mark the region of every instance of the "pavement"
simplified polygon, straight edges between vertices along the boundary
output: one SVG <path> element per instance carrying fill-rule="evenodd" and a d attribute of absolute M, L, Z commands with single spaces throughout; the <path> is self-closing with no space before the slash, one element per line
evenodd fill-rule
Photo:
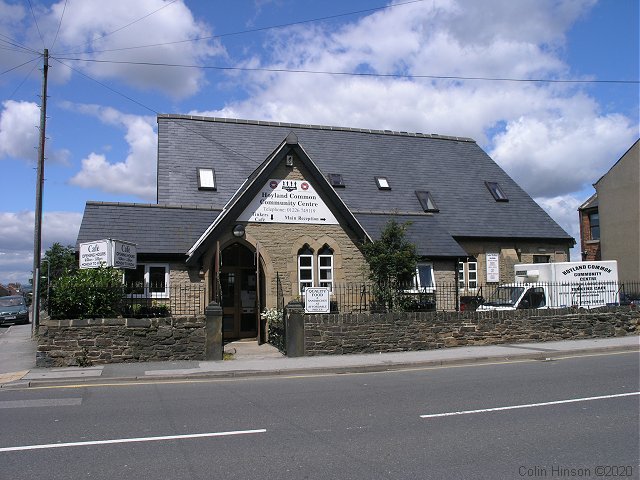
<path fill-rule="evenodd" d="M 35 366 L 36 341 L 31 337 L 31 325 L 17 325 L 0 329 L 0 388 L 19 388 L 66 384 L 109 384 L 121 382 L 131 382 L 209 378 L 222 378 L 285 375 L 303 375 L 386 371 L 413 368 L 526 360 L 548 360 L 577 355 L 624 352 L 640 352 L 640 335 L 631 335 L 623 337 L 571 340 L 536 343 L 525 343 L 445 348 L 434 350 L 403 352 L 320 356 L 290 358 L 284 356 L 269 344 L 259 345 L 255 341 L 239 341 L 225 345 L 225 354 L 232 359 L 220 361 L 165 361 L 111 364 L 85 367 L 41 368 Z"/>

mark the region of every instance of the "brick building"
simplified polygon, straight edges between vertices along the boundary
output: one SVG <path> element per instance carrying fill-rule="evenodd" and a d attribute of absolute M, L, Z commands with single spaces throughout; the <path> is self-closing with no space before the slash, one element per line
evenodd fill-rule
<path fill-rule="evenodd" d="M 415 286 L 432 288 L 440 282 L 455 284 L 461 294 L 475 292 L 480 284 L 513 280 L 513 264 L 549 261 L 567 261 L 574 242 L 472 139 L 425 134 L 172 115 L 158 115 L 157 204 L 116 204 L 88 201 L 77 242 L 114 238 L 137 243 L 139 268 L 126 274 L 148 284 L 155 279 L 165 286 L 180 284 L 203 286 L 210 301 L 219 287 L 222 293 L 225 335 L 230 338 L 255 337 L 259 329 L 259 309 L 275 306 L 278 294 L 287 301 L 300 296 L 305 286 L 333 286 L 365 281 L 368 269 L 360 248 L 363 243 L 378 238 L 388 221 L 411 222 L 406 233 L 421 257 Z"/>
<path fill-rule="evenodd" d="M 581 243 L 581 256 L 583 261 L 594 261 L 601 260 L 600 237 L 600 228 L 598 204 L 598 199 L 597 194 L 594 194 L 578 208 L 579 214 L 580 237 Z"/>

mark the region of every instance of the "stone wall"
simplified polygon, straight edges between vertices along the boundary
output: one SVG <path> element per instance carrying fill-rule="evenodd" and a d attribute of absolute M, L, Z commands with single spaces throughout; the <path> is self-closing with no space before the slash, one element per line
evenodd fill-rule
<path fill-rule="evenodd" d="M 419 312 L 411 313 L 298 315 L 302 316 L 298 325 L 304 324 L 304 356 L 332 354 L 371 353 L 422 350 L 469 345 L 481 345 L 608 337 L 640 334 L 640 311 L 624 307 L 614 307 L 606 309 L 588 310 L 555 310 L 484 312 Z"/>
<path fill-rule="evenodd" d="M 86 366 L 99 364 L 159 360 L 205 360 L 205 315 L 189 317 L 149 318 L 134 318 L 54 320 L 45 317 L 41 319 L 38 334 L 38 346 L 36 356 L 36 365 L 40 367 L 71 366 Z"/>

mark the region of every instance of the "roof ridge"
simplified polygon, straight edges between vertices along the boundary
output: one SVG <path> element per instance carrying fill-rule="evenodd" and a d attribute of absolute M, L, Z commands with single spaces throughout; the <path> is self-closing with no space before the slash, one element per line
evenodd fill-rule
<path fill-rule="evenodd" d="M 325 130 L 364 133 L 383 135 L 388 135 L 409 137 L 439 139 L 440 140 L 458 141 L 476 143 L 474 139 L 467 137 L 461 137 L 436 134 L 427 134 L 419 132 L 413 132 L 386 130 L 369 129 L 348 127 L 332 126 L 313 124 L 302 124 L 283 122 L 276 122 L 260 120 L 254 120 L 218 117 L 209 117 L 192 115 L 172 114 L 158 114 L 157 118 L 189 120 L 250 125 L 269 126 L 319 130 Z"/>
<path fill-rule="evenodd" d="M 144 203 L 122 202 L 87 201 L 86 205 L 112 206 L 125 207 L 150 208 L 172 209 L 191 210 L 197 210 L 220 211 L 222 210 L 222 208 L 210 206 L 211 205 L 196 205 L 174 204 L 156 204 Z"/>

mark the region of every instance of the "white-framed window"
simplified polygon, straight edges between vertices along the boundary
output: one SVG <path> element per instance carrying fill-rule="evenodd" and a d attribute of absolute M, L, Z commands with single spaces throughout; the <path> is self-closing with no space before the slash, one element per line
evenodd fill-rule
<path fill-rule="evenodd" d="M 319 250 L 318 255 L 318 265 L 319 287 L 328 287 L 330 292 L 333 292 L 334 273 L 333 269 L 334 265 L 333 256 L 333 250 L 328 245 L 324 245 L 322 249 Z"/>
<path fill-rule="evenodd" d="M 314 286 L 314 256 L 313 251 L 307 244 L 298 251 L 298 277 L 299 295 L 303 297 L 305 288 Z"/>
<path fill-rule="evenodd" d="M 477 261 L 467 261 L 467 282 L 469 290 L 473 290 L 478 288 L 478 265 Z"/>
<path fill-rule="evenodd" d="M 458 264 L 458 285 L 459 289 L 463 290 L 466 286 L 465 275 L 465 264 L 463 261 L 459 261 Z"/>
<path fill-rule="evenodd" d="M 414 276 L 413 283 L 413 289 L 416 291 L 428 293 L 433 293 L 435 290 L 435 283 L 433 267 L 432 263 L 421 263 L 423 262 L 417 264 L 416 268 L 416 272 Z"/>
<path fill-rule="evenodd" d="M 458 285 L 460 290 L 476 290 L 478 287 L 478 265 L 477 260 L 472 258 L 466 261 L 459 261 L 458 266 Z"/>
<path fill-rule="evenodd" d="M 169 287 L 170 269 L 168 264 L 138 264 L 136 269 L 124 269 L 123 281 L 128 293 L 133 296 L 159 298 L 169 298 Z"/>

